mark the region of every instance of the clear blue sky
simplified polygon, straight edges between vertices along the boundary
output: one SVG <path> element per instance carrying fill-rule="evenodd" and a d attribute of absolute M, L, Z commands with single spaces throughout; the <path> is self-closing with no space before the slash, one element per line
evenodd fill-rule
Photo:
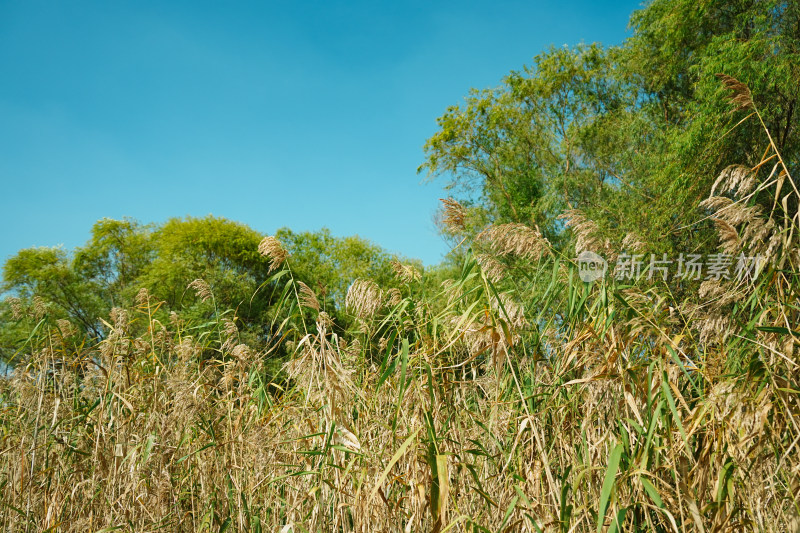
<path fill-rule="evenodd" d="M 626 37 L 628 17 L 639 2 L 577 0 L 514 2 L 153 2 L 49 2 L 0 0 L 0 261 L 24 247 L 63 245 L 70 249 L 85 242 L 96 219 L 130 216 L 144 222 L 161 222 L 174 216 L 224 216 L 270 234 L 283 225 L 296 230 L 316 230 L 327 225 L 336 236 L 358 234 L 396 253 L 436 264 L 447 249 L 431 221 L 442 192 L 441 183 L 422 184 L 416 169 L 423 160 L 422 144 L 436 131 L 436 119 L 450 105 L 460 103 L 471 87 L 495 87 L 509 71 L 530 63 L 533 56 L 549 46 L 588 42 L 619 43 Z"/>

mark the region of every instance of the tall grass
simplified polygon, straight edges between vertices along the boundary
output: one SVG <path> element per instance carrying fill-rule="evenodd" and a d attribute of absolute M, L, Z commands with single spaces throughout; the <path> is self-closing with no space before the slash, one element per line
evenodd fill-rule
<path fill-rule="evenodd" d="M 535 229 L 514 225 L 492 227 L 470 244 L 460 274 L 432 295 L 421 273 L 406 265 L 395 265 L 404 290 L 384 291 L 366 279 L 353 283 L 345 303 L 354 323 L 344 335 L 320 308 L 311 288 L 294 280 L 288 259 L 274 238 L 261 246 L 276 270 L 261 289 L 279 292 L 271 338 L 259 350 L 240 343 L 234 314 L 219 310 L 206 323 L 185 323 L 178 314 L 165 321 L 155 300 L 141 290 L 135 308 L 114 310 L 105 323 L 106 336 L 95 345 L 83 345 L 66 322 L 54 323 L 39 309 L 17 309 L 35 319 L 22 363 L 1 383 L 0 526 L 4 531 L 470 531 L 798 531 L 800 417 L 798 374 L 798 193 L 774 145 L 758 167 L 721 176 L 715 194 L 727 186 L 729 195 L 708 200 L 728 250 L 763 251 L 770 260 L 756 281 L 703 283 L 696 295 L 675 302 L 666 285 L 647 281 L 582 283 L 571 260 L 559 256 Z M 276 374 L 276 353 L 287 346 L 293 356 Z M 196 280 L 191 287 L 211 301 L 213 289 Z M 458 205 L 448 201 L 448 222 L 458 226 Z"/>

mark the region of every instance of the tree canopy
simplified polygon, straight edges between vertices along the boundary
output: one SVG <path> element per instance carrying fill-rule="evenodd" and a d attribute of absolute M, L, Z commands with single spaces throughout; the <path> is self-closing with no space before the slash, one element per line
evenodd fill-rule
<path fill-rule="evenodd" d="M 270 278 L 269 260 L 259 253 L 259 243 L 265 236 L 243 224 L 211 216 L 200 218 L 175 218 L 159 225 L 145 225 L 131 219 L 118 220 L 102 219 L 95 224 L 87 243 L 73 251 L 57 248 L 34 248 L 22 250 L 8 260 L 3 269 L 3 289 L 18 299 L 15 305 L 31 306 L 35 303 L 55 319 L 69 320 L 84 334 L 97 339 L 103 335 L 102 320 L 107 318 L 112 308 L 134 306 L 138 292 L 145 288 L 151 298 L 161 302 L 159 313 L 165 321 L 170 311 L 179 311 L 186 320 L 201 320 L 218 310 L 233 309 L 240 326 L 256 338 L 265 335 L 271 321 L 270 309 L 277 294 L 274 286 L 263 286 Z M 298 233 L 284 228 L 276 232 L 290 254 L 289 263 L 297 278 L 315 289 L 329 314 L 337 313 L 342 307 L 348 285 L 358 277 L 370 278 L 387 287 L 393 282 L 392 256 L 379 247 L 360 237 L 334 237 L 328 229 Z M 0 340 L 6 357 L 20 339 L 7 301 L 2 310 L 6 319 L 0 333 Z M 187 286 L 195 279 L 203 280 L 212 292 L 213 302 L 199 296 Z"/>
<path fill-rule="evenodd" d="M 769 141 L 758 120 L 744 121 L 748 111 L 731 107 L 720 73 L 745 83 L 786 161 L 797 162 L 798 149 L 797 81 L 800 77 L 800 7 L 796 1 L 653 0 L 631 17 L 632 36 L 620 46 L 583 45 L 551 49 L 535 57 L 532 65 L 510 73 L 497 89 L 473 90 L 462 105 L 449 107 L 439 120 L 439 130 L 425 145 L 425 159 L 419 170 L 433 177 L 444 176 L 455 197 L 468 208 L 468 224 L 473 234 L 490 223 L 515 222 L 538 226 L 554 244 L 569 242 L 560 215 L 577 215 L 597 227 L 597 240 L 622 244 L 626 237 L 655 251 L 695 250 L 713 247 L 708 224 L 698 224 L 705 214 L 699 205 L 722 170 L 734 162 L 754 166 L 761 160 Z"/>

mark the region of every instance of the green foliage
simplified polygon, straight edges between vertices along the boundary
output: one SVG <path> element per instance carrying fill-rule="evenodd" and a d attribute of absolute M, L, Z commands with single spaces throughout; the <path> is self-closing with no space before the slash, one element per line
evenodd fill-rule
<path fill-rule="evenodd" d="M 439 119 L 440 131 L 425 144 L 426 162 L 419 168 L 431 176 L 446 175 L 450 177 L 448 187 L 465 195 L 465 205 L 477 207 L 471 218 L 473 233 L 488 222 L 518 222 L 538 225 L 552 242 L 558 241 L 563 225 L 556 218 L 567 209 L 605 206 L 627 183 L 620 178 L 631 168 L 629 130 L 638 124 L 634 113 L 638 95 L 626 78 L 620 76 L 617 68 L 619 51 L 592 46 L 553 49 L 536 57 L 534 66 L 510 74 L 499 89 L 471 92 L 464 107 L 452 107 Z"/>
<path fill-rule="evenodd" d="M 171 219 L 150 235 L 154 250 L 153 259 L 134 281 L 130 289 L 134 291 L 145 286 L 155 297 L 164 301 L 166 309 L 194 308 L 196 313 L 202 316 L 210 311 L 209 306 L 196 298 L 193 291 L 187 291 L 187 284 L 195 279 L 202 279 L 212 288 L 217 305 L 221 308 L 236 308 L 239 316 L 250 322 L 258 320 L 263 314 L 270 302 L 264 300 L 261 294 L 250 300 L 258 284 L 267 277 L 268 263 L 257 251 L 262 235 L 242 224 L 210 216 L 203 218 Z"/>
<path fill-rule="evenodd" d="M 23 250 L 8 260 L 3 269 L 4 289 L 14 290 L 25 300 L 32 301 L 34 296 L 38 296 L 53 306 L 54 317 L 70 317 L 88 333 L 95 335 L 99 333 L 97 318 L 104 308 L 99 285 L 95 279 L 83 277 L 76 272 L 66 251 L 60 248 L 33 248 Z"/>
<path fill-rule="evenodd" d="M 756 166 L 769 142 L 757 120 L 738 124 L 747 114 L 733 109 L 716 75 L 722 72 L 749 85 L 757 107 L 764 109 L 764 121 L 793 172 L 799 154 L 796 82 L 800 77 L 800 9 L 796 2 L 655 0 L 632 15 L 633 36 L 620 47 L 582 46 L 552 49 L 535 57 L 532 66 L 509 74 L 498 89 L 471 92 L 463 106 L 450 107 L 439 120 L 439 131 L 425 144 L 426 158 L 420 169 L 432 176 L 447 175 L 448 185 L 468 209 L 468 233 L 474 234 L 490 223 L 519 222 L 538 225 L 554 245 L 561 246 L 567 237 L 558 216 L 575 209 L 596 226 L 595 240 L 619 245 L 628 234 L 654 252 L 710 251 L 715 246 L 709 224 L 698 223 L 706 213 L 698 206 L 721 171 L 733 161 Z"/>
<path fill-rule="evenodd" d="M 107 298 L 111 298 L 140 275 L 145 267 L 152 261 L 155 252 L 151 236 L 152 228 L 144 226 L 131 219 L 116 220 L 102 219 L 93 226 L 89 243 L 75 251 L 74 258 L 74 268 L 77 274 L 83 278 L 95 280 L 102 288 Z"/>
<path fill-rule="evenodd" d="M 265 342 L 278 332 L 273 330 L 288 316 L 278 317 L 274 308 L 285 286 L 285 280 L 271 278 L 268 259 L 259 253 L 259 243 L 264 236 L 245 225 L 209 215 L 203 218 L 171 219 L 161 225 L 143 225 L 133 220 L 100 220 L 93 226 L 89 242 L 71 253 L 59 248 L 37 248 L 23 250 L 6 262 L 3 272 L 3 289 L 21 298 L 22 305 L 31 306 L 35 297 L 48 304 L 47 312 L 51 319 L 69 319 L 89 338 L 103 338 L 102 320 L 107 320 L 112 308 L 138 305 L 137 293 L 146 288 L 149 299 L 160 302 L 154 315 L 163 322 L 169 321 L 169 312 L 176 311 L 189 323 L 202 324 L 217 316 L 220 310 L 233 309 L 231 317 L 247 340 L 257 344 Z M 327 231 L 296 233 L 284 228 L 279 234 L 285 241 L 291 255 L 289 263 L 300 280 L 317 290 L 326 310 L 334 314 L 342 307 L 347 287 L 357 277 L 374 279 L 387 288 L 394 283 L 391 257 L 380 248 L 358 237 L 335 238 Z M 10 319 L 0 327 L 0 348 L 6 356 L 15 353 L 24 339 L 18 323 Z M 214 298 L 201 298 L 187 285 L 198 278 L 208 285 Z"/>

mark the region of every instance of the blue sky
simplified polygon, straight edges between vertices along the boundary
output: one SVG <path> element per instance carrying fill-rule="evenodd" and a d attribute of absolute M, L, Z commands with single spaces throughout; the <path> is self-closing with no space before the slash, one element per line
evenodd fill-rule
<path fill-rule="evenodd" d="M 337 236 L 357 234 L 399 254 L 436 264 L 448 249 L 433 225 L 433 214 L 444 192 L 440 183 L 425 184 L 415 170 L 423 160 L 422 144 L 436 131 L 436 119 L 450 105 L 460 103 L 471 87 L 496 87 L 510 70 L 519 69 L 548 46 L 588 42 L 619 43 L 627 36 L 627 19 L 639 2 L 573 0 L 530 2 L 129 2 L 50 2 L 0 0 L 0 261 L 24 247 L 62 245 L 70 249 L 85 242 L 95 220 L 130 216 L 144 222 L 161 222 L 171 217 L 216 215 L 242 222 L 268 234 L 285 225 L 297 231 L 328 227 Z"/>

